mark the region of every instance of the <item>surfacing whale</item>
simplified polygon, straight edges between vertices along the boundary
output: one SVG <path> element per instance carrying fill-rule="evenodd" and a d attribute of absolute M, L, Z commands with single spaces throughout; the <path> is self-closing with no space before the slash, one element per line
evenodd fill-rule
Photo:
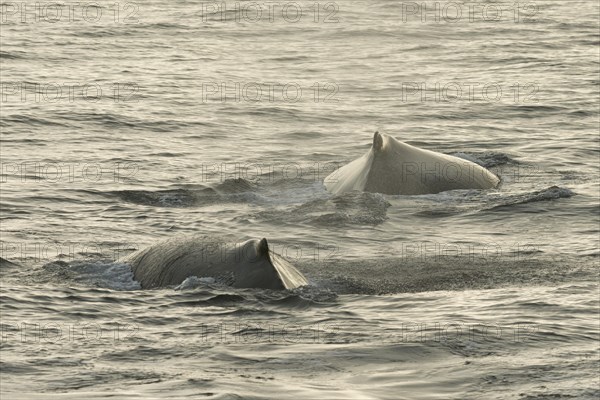
<path fill-rule="evenodd" d="M 233 243 L 221 242 L 202 236 L 192 236 L 167 240 L 135 252 L 119 260 L 130 265 L 135 278 L 144 289 L 168 286 L 181 284 L 189 276 L 204 277 L 212 277 L 223 283 L 240 288 L 291 289 L 306 285 L 308 281 L 296 268 L 281 256 L 271 251 L 265 238 L 261 240 L 249 240 L 243 243 Z"/>
<path fill-rule="evenodd" d="M 500 181 L 498 177 L 486 169 L 468 160 L 415 147 L 402 142 L 390 136 L 375 131 L 372 147 L 366 154 L 335 171 L 324 179 L 324 183 L 328 190 L 336 195 L 355 190 L 395 195 L 409 195 L 432 194 L 454 189 L 490 189 L 496 187 Z"/>

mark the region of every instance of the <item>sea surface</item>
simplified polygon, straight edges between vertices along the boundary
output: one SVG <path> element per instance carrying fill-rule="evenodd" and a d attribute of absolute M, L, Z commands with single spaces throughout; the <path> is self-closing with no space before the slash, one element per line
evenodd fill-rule
<path fill-rule="evenodd" d="M 141 2 L 2 3 L 0 32 L 1 102 L 1 272 L 0 393 L 3 399 L 198 399 L 597 399 L 599 395 L 599 208 L 600 10 L 598 1 L 465 2 L 375 0 L 371 1 L 211 2 L 150 0 Z M 191 234 L 213 235 L 231 243 L 266 237 L 274 251 L 288 258 L 312 283 L 294 291 L 240 290 L 218 285 L 207 277 L 198 277 L 177 288 L 142 290 L 120 257 L 164 239 Z M 367 152 L 376 130 L 420 147 L 473 160 L 495 172 L 502 180 L 498 189 L 453 191 L 423 196 L 396 196 L 355 192 L 333 197 L 325 188 L 322 180 L 337 168 Z"/>

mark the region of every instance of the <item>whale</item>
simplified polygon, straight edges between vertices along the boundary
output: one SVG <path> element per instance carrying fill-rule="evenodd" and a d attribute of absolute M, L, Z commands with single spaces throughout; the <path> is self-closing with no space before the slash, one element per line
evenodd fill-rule
<path fill-rule="evenodd" d="M 254 288 L 279 290 L 290 289 L 308 285 L 307 279 L 286 259 L 270 250 L 266 238 L 249 240 L 242 243 L 234 243 L 203 236 L 189 236 L 169 239 L 132 253 L 118 260 L 130 266 L 134 276 L 143 289 L 149 289 L 179 285 L 190 276 L 214 278 L 217 282 L 239 288 Z"/>
<path fill-rule="evenodd" d="M 337 195 L 356 190 L 360 191 L 393 195 L 412 195 L 433 194 L 451 190 L 464 189 L 491 189 L 498 186 L 500 179 L 490 171 L 475 163 L 461 158 L 420 148 L 404 143 L 389 135 L 375 132 L 370 150 L 362 156 L 334 171 L 324 179 L 324 184 L 328 191 Z"/>

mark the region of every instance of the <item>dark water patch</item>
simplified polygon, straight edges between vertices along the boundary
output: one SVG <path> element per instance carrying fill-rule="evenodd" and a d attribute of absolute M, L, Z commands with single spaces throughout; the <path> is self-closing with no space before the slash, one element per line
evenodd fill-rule
<path fill-rule="evenodd" d="M 548 60 L 542 57 L 536 58 L 537 57 L 516 56 L 515 57 L 511 57 L 503 59 L 502 63 L 507 65 L 516 64 L 526 64 L 543 63 L 548 62 Z"/>
<path fill-rule="evenodd" d="M 181 126 L 179 121 L 175 120 L 165 120 L 154 118 L 149 118 L 145 119 L 133 117 L 134 116 L 107 112 L 57 112 L 56 114 L 61 120 L 74 121 L 86 124 L 94 123 L 108 129 L 108 132 L 119 133 L 118 129 L 122 129 L 126 128 L 134 130 L 163 133 L 171 133 L 174 131 L 179 130 Z M 138 88 L 138 92 L 143 92 L 143 88 Z M 134 97 L 128 98 L 128 101 L 133 101 Z M 136 97 L 136 94 L 131 95 Z"/>
<path fill-rule="evenodd" d="M 447 206 L 443 208 L 433 208 L 417 211 L 413 213 L 413 215 L 425 218 L 431 218 L 433 219 L 449 217 L 461 214 L 471 210 L 467 210 L 463 207 Z"/>
<path fill-rule="evenodd" d="M 181 152 L 177 153 L 171 152 L 158 152 L 156 153 L 152 153 L 147 156 L 154 157 L 159 157 L 172 158 L 183 157 L 188 155 L 188 153 Z"/>
<path fill-rule="evenodd" d="M 598 115 L 597 111 L 593 110 L 589 109 L 591 110 L 577 110 L 569 112 L 568 115 L 576 117 L 594 117 Z"/>
<path fill-rule="evenodd" d="M 391 38 L 408 37 L 420 37 L 425 36 L 421 33 L 417 33 L 401 29 L 395 30 L 382 30 L 375 28 L 368 27 L 366 28 L 349 29 L 331 31 L 329 37 L 332 39 L 336 38 L 343 39 L 356 40 L 356 38 L 370 38 L 387 37 Z"/>
<path fill-rule="evenodd" d="M 494 111 L 492 112 L 487 111 L 475 112 L 472 110 L 467 111 L 443 108 L 443 105 L 450 106 L 454 103 L 448 102 L 441 102 L 440 111 L 434 114 L 432 114 L 427 111 L 420 113 L 416 111 L 411 114 L 412 119 L 424 121 L 439 120 L 444 121 L 462 121 L 460 122 L 475 120 L 468 123 L 476 123 L 486 119 L 489 120 L 505 120 L 506 117 Z M 474 102 L 473 106 L 481 105 L 487 108 L 486 103 L 479 103 Z M 423 103 L 413 103 L 414 108 L 421 107 Z M 404 108 L 406 105 L 399 105 L 398 108 Z"/>
<path fill-rule="evenodd" d="M 19 267 L 19 265 L 17 264 L 0 257 L 0 269 L 2 272 Z"/>
<path fill-rule="evenodd" d="M 21 124 L 29 126 L 40 127 L 68 127 L 68 125 L 61 122 L 59 122 L 55 119 L 43 118 L 38 118 L 27 115 L 14 114 L 12 115 L 3 115 L 2 119 L 0 119 L 0 127 L 5 127 L 7 128 L 12 127 L 13 124 Z"/>
<path fill-rule="evenodd" d="M 475 163 L 485 168 L 491 168 L 502 165 L 509 164 L 520 164 L 520 163 L 507 154 L 499 152 L 488 151 L 486 152 L 472 152 L 474 153 L 466 152 L 459 152 L 450 154 L 456 157 L 462 158 Z"/>
<path fill-rule="evenodd" d="M 72 367 L 85 367 L 86 361 L 81 359 L 68 357 L 55 357 L 48 359 L 47 358 L 31 359 L 29 362 L 33 365 L 44 367 L 53 367 L 57 366 Z"/>
<path fill-rule="evenodd" d="M 224 294 L 217 294 L 209 298 L 205 299 L 182 301 L 176 303 L 173 305 L 184 307 L 205 307 L 209 306 L 224 307 L 232 307 L 247 301 L 247 298 L 241 295 L 226 293 Z"/>
<path fill-rule="evenodd" d="M 0 361 L 0 367 L 3 374 L 13 373 L 14 374 L 37 374 L 41 372 L 41 369 L 35 366 L 21 363 L 13 362 Z M 3 350 L 6 351 L 6 349 Z"/>
<path fill-rule="evenodd" d="M 78 37 L 84 37 L 97 39 L 102 38 L 110 38 L 127 36 L 131 36 L 135 34 L 137 29 L 137 24 L 133 25 L 121 24 L 119 29 L 109 29 L 96 27 L 84 29 L 76 29 L 71 32 L 72 35 Z"/>
<path fill-rule="evenodd" d="M 141 190 L 126 190 L 110 192 L 108 193 L 117 197 L 126 202 L 143 205 L 166 207 L 190 207 L 199 203 L 198 197 L 200 193 L 182 189 L 174 189 L 172 190 L 149 191 Z M 215 192 L 209 188 L 206 188 L 206 194 L 217 197 Z"/>
<path fill-rule="evenodd" d="M 515 194 L 511 194 L 502 190 L 491 191 L 471 190 L 458 190 L 439 193 L 440 194 L 420 196 L 434 202 L 433 203 L 417 204 L 418 208 L 412 214 L 418 216 L 428 218 L 440 218 L 463 214 L 475 214 L 480 212 L 495 211 L 515 211 L 515 207 L 526 204 L 541 202 L 548 202 L 565 198 L 570 198 L 576 194 L 569 189 L 553 186 L 546 189 L 530 192 Z M 400 199 L 406 199 L 402 196 L 396 196 Z"/>
<path fill-rule="evenodd" d="M 552 187 L 529 193 L 504 196 L 500 201 L 499 199 L 500 204 L 494 205 L 485 209 L 486 211 L 509 210 L 514 211 L 514 206 L 532 203 L 557 200 L 558 199 L 569 198 L 575 195 L 575 193 L 569 189 L 556 186 L 552 186 Z"/>
<path fill-rule="evenodd" d="M 387 210 L 391 205 L 383 195 L 377 193 L 355 192 L 349 192 L 341 195 L 326 199 L 316 199 L 290 209 L 272 210 L 257 213 L 256 217 L 274 222 L 280 221 L 284 222 L 307 223 L 331 227 L 342 226 L 350 224 L 367 225 L 377 225 L 383 223 L 387 218 Z"/>
<path fill-rule="evenodd" d="M 325 287 L 339 294 L 364 294 L 375 295 L 401 293 L 436 291 L 457 291 L 477 289 L 487 289 L 510 286 L 529 286 L 542 285 L 581 279 L 594 273 L 593 262 L 582 262 L 578 260 L 558 260 L 548 257 L 524 254 L 496 255 L 485 256 L 475 255 L 444 256 L 432 254 L 421 257 L 409 257 L 354 260 L 333 260 L 328 262 L 326 267 L 322 264 L 297 263 L 298 268 L 320 287 Z"/>
<path fill-rule="evenodd" d="M 141 385 L 161 382 L 165 374 L 161 374 L 145 370 L 110 369 L 108 368 L 95 368 L 92 370 L 83 370 L 79 367 L 77 370 L 70 373 L 65 369 L 63 379 L 48 383 L 47 390 L 62 393 L 106 384 L 117 385 Z"/>
<path fill-rule="evenodd" d="M 252 193 L 256 190 L 256 185 L 242 178 L 236 179 L 228 179 L 215 185 L 210 186 L 196 185 L 186 188 L 169 189 L 156 191 L 138 190 L 125 190 L 106 192 L 100 194 L 110 197 L 116 197 L 126 202 L 137 204 L 161 207 L 195 207 L 217 203 L 230 202 L 249 202 L 256 198 L 256 194 Z"/>
<path fill-rule="evenodd" d="M 111 113 L 76 112 L 63 113 L 59 112 L 57 115 L 67 120 L 89 123 L 91 122 L 100 124 L 109 128 L 130 127 L 136 127 L 138 122 L 142 122 L 137 119 Z"/>
<path fill-rule="evenodd" d="M 218 193 L 224 194 L 241 193 L 256 190 L 256 185 L 246 179 L 240 178 L 234 179 L 227 179 L 214 186 L 214 190 Z"/>
<path fill-rule="evenodd" d="M 580 400 L 587 399 L 592 400 L 600 398 L 600 390 L 596 391 L 590 390 L 581 390 L 577 389 L 576 391 L 581 392 L 580 394 L 575 394 L 567 393 L 564 391 L 549 393 L 530 394 L 522 393 L 520 399 L 523 400 L 557 400 L 580 399 Z M 488 378 L 488 383 L 496 383 L 497 379 Z M 542 377 L 538 377 L 539 380 Z M 547 389 L 544 387 L 545 391 Z"/>
<path fill-rule="evenodd" d="M 299 110 L 295 109 L 279 107 L 260 107 L 262 108 L 251 109 L 242 113 L 254 117 L 261 116 L 265 116 L 270 118 L 274 118 L 278 117 L 283 118 L 287 118 L 300 119 Z M 240 112 L 237 109 L 236 112 Z"/>
<path fill-rule="evenodd" d="M 105 353 L 100 356 L 100 359 L 111 361 L 139 361 L 141 360 L 153 362 L 152 361 L 164 360 L 165 357 L 173 357 L 181 355 L 173 348 L 164 348 L 160 346 L 138 345 L 125 350 L 116 350 L 111 352 Z"/>
<path fill-rule="evenodd" d="M 35 299 L 30 296 L 16 295 L 5 294 L 0 296 L 0 300 L 2 301 L 2 307 L 4 308 L 19 309 L 26 305 L 29 306 L 36 307 L 38 310 L 46 312 L 53 313 L 57 311 L 57 309 L 48 306 L 44 306 L 45 302 L 40 303 L 40 299 Z M 54 303 L 59 298 L 55 297 L 49 297 L 50 301 Z"/>
<path fill-rule="evenodd" d="M 156 23 L 151 23 L 143 24 L 145 23 L 136 24 L 135 27 L 139 29 L 146 29 L 150 31 L 161 30 L 169 31 L 170 30 L 187 30 L 191 28 L 186 25 L 178 24 L 180 23 L 162 22 L 158 22 Z"/>
<path fill-rule="evenodd" d="M 568 107 L 559 106 L 537 105 L 499 105 L 497 112 L 498 115 L 503 115 L 504 119 L 511 117 L 520 117 L 530 119 L 549 115 L 562 114 L 566 114 L 570 111 Z"/>
<path fill-rule="evenodd" d="M 12 60 L 13 59 L 19 59 L 26 58 L 27 54 L 26 52 L 20 51 L 13 51 L 9 52 L 5 51 L 0 51 L 0 59 Z"/>
<path fill-rule="evenodd" d="M 274 62 L 272 61 L 279 62 L 291 62 L 308 61 L 312 60 L 312 57 L 300 54 L 299 55 L 291 56 L 281 56 L 270 58 L 266 58 L 261 61 L 266 62 Z"/>

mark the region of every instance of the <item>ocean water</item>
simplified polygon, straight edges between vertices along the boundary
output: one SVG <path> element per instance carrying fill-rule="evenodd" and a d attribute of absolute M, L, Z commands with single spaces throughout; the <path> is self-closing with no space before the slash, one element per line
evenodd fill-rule
<path fill-rule="evenodd" d="M 597 1 L 463 2 L 336 1 L 252 2 L 150 2 L 2 3 L 1 17 L 1 281 L 0 392 L 3 399 L 101 398 L 322 399 L 592 399 L 599 398 L 599 209 L 600 9 Z M 232 242 L 266 237 L 274 251 L 286 257 L 311 281 L 311 286 L 291 291 L 240 290 L 218 285 L 208 277 L 192 278 L 179 288 L 141 290 L 120 257 L 160 240 L 188 234 L 216 235 Z M 419 196 L 392 196 L 368 193 L 328 194 L 322 180 L 338 167 L 366 153 L 376 129 L 417 146 L 473 160 L 501 176 L 501 187 L 488 191 L 464 190 Z"/>

